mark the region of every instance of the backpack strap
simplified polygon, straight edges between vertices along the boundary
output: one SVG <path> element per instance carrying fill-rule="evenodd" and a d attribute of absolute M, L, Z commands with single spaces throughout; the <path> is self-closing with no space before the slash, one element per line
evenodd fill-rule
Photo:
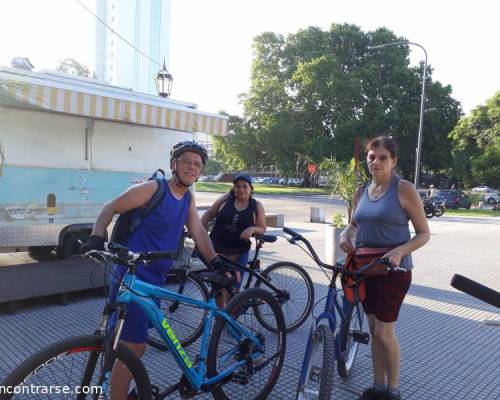
<path fill-rule="evenodd" d="M 142 211 L 141 214 L 141 220 L 151 213 L 158 205 L 165 196 L 166 188 L 166 180 L 162 177 L 155 176 L 149 180 L 153 180 L 158 183 L 158 187 L 156 191 Z"/>

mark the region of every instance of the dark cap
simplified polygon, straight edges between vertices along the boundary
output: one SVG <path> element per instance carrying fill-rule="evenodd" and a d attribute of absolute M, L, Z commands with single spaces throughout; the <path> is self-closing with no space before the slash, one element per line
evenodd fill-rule
<path fill-rule="evenodd" d="M 248 184 L 252 186 L 252 180 L 250 176 L 245 174 L 240 174 L 233 180 L 233 184 L 237 182 L 239 180 L 243 180 L 247 182 Z"/>

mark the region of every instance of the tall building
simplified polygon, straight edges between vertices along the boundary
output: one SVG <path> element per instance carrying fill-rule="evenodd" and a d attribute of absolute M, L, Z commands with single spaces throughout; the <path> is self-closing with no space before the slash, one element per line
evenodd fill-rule
<path fill-rule="evenodd" d="M 96 14 L 110 27 L 134 46 L 154 60 L 162 64 L 165 59 L 168 70 L 169 64 L 170 30 L 171 10 L 171 0 L 96 0 Z M 95 69 L 97 78 L 118 86 L 129 88 L 137 91 L 152 94 L 157 94 L 154 79 L 161 66 L 142 55 L 112 32 L 100 22 L 96 20 L 96 62 Z"/>

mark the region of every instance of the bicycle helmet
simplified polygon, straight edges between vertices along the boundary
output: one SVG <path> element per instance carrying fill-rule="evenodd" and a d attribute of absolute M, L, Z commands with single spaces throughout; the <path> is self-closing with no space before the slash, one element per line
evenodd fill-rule
<path fill-rule="evenodd" d="M 183 140 L 174 145 L 171 151 L 170 156 L 171 161 L 177 158 L 185 152 L 193 152 L 199 154 L 202 159 L 203 165 L 207 163 L 208 155 L 206 149 L 200 144 L 194 140 Z"/>

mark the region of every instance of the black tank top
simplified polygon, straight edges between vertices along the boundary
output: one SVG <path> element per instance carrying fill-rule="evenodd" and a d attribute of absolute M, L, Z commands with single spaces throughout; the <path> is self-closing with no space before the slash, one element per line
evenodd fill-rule
<path fill-rule="evenodd" d="M 214 226 L 210 234 L 216 252 L 227 255 L 241 254 L 250 250 L 251 242 L 240 239 L 241 233 L 247 228 L 255 225 L 255 218 L 257 206 L 257 202 L 254 198 L 250 198 L 248 206 L 244 209 L 239 211 L 235 208 L 234 204 L 235 198 L 231 197 L 225 204 L 219 212 L 216 218 Z"/>

